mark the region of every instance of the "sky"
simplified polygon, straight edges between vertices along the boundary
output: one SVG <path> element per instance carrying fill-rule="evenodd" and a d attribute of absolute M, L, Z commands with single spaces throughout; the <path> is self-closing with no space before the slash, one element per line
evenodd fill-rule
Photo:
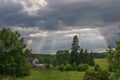
<path fill-rule="evenodd" d="M 73 36 L 77 35 L 79 39 L 79 43 L 80 47 L 84 49 L 88 48 L 88 51 L 101 52 L 106 50 L 108 46 L 109 45 L 113 47 L 115 47 L 115 43 L 119 40 L 119 36 L 118 34 L 120 31 L 119 27 L 120 23 L 120 0 L 0 0 L 0 29 L 5 28 L 9 28 L 14 31 L 19 31 L 21 35 L 24 39 L 29 48 L 32 49 L 33 54 L 55 54 L 57 50 L 70 50 L 71 48 L 72 40 Z"/>

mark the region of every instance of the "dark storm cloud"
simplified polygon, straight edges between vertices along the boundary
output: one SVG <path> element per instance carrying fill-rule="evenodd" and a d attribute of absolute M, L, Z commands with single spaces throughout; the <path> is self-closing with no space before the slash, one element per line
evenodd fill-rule
<path fill-rule="evenodd" d="M 23 8 L 23 6 L 22 5 L 18 3 L 16 4 L 9 1 L 9 2 L 5 4 L 0 6 L 0 16 L 1 16 L 0 20 L 0 24 L 4 26 L 5 25 L 9 25 L 7 26 L 14 25 L 19 25 L 24 27 L 25 26 L 31 27 L 38 26 L 41 28 L 39 29 L 49 30 L 64 29 L 70 27 L 72 28 L 78 26 L 76 27 L 80 26 L 80 28 L 84 28 L 85 26 L 90 27 L 101 27 L 107 24 L 111 24 L 118 23 L 120 22 L 120 11 L 119 9 L 120 5 L 120 1 L 118 0 L 105 0 L 99 1 L 93 0 L 89 0 L 81 1 L 83 0 L 67 1 L 54 1 L 54 3 L 53 4 L 53 0 L 49 0 L 48 2 L 48 6 L 42 10 L 40 9 L 35 12 L 36 16 L 32 15 L 30 15 L 26 12 L 21 12 Z M 0 3 L 1 5 L 2 3 L 2 2 Z M 42 22 L 43 21 L 45 22 Z"/>

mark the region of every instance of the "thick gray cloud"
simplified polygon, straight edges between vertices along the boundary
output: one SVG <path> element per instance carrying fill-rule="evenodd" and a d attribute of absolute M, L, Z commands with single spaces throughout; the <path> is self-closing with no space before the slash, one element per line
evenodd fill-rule
<path fill-rule="evenodd" d="M 37 5 L 35 4 L 31 4 L 30 1 L 21 1 L 24 2 L 27 6 L 28 4 L 27 8 L 24 8 L 23 4 L 19 1 L 15 0 L 1 0 L 0 4 L 0 16 L 1 16 L 0 20 L 0 24 L 4 26 L 4 25 L 8 25 L 8 26 L 12 25 L 29 26 L 27 27 L 32 26 L 30 27 L 38 26 L 42 29 L 49 30 L 60 29 L 70 27 L 71 25 L 75 27 L 75 26 L 86 27 L 84 26 L 90 27 L 94 27 L 98 26 L 101 27 L 107 24 L 111 24 L 118 23 L 120 22 L 120 13 L 119 9 L 120 5 L 120 1 L 118 0 L 103 0 L 99 1 L 95 0 L 74 0 L 76 1 L 69 0 L 63 1 L 65 0 L 60 0 L 56 1 L 52 0 L 46 0 L 47 5 L 42 9 L 41 10 L 41 5 L 37 6 L 40 7 L 39 9 L 35 11 L 33 7 L 28 6 L 31 5 Z M 28 14 L 33 13 L 36 15 L 30 15 Z M 30 10 L 33 8 L 33 12 Z M 40 0 L 38 1 L 42 1 L 44 0 Z M 28 9 L 30 11 L 27 11 Z M 24 11 L 25 9 L 26 11 Z M 63 26 L 65 27 L 62 27 Z"/>
<path fill-rule="evenodd" d="M 115 48 L 115 43 L 119 38 L 118 34 L 119 30 L 118 27 L 120 23 L 120 9 L 119 11 L 120 5 L 120 0 L 99 0 L 101 1 L 95 0 L 26 0 L 0 0 L 0 28 L 7 27 L 11 27 L 11 29 L 18 27 L 18 28 L 14 30 L 18 30 L 25 39 L 25 40 L 29 45 L 30 48 L 33 48 L 33 52 L 37 53 L 41 52 L 42 53 L 52 53 L 59 49 L 70 49 L 70 45 L 72 40 L 73 35 L 76 34 L 81 38 L 81 37 L 87 39 L 85 40 L 81 40 L 80 38 L 81 45 L 82 47 L 87 48 L 90 50 L 96 50 L 108 45 L 110 45 Z M 88 38 L 91 40 L 90 36 L 92 36 L 95 41 L 95 36 L 97 37 L 96 33 L 94 30 L 97 28 L 99 34 L 98 35 L 102 37 L 103 35 L 105 39 L 101 41 L 102 46 L 98 43 L 100 39 L 99 40 L 99 36 L 96 41 L 96 44 L 93 45 L 93 48 L 90 48 L 92 44 L 92 41 L 85 41 L 89 39 Z M 64 33 L 67 31 L 83 29 L 87 29 L 89 28 L 94 29 L 92 30 L 87 31 L 89 32 L 84 31 L 83 32 L 79 31 L 68 33 Z M 56 34 L 57 31 L 64 31 L 59 34 Z M 79 34 L 84 34 L 85 36 L 84 37 Z M 87 36 L 88 33 L 92 35 Z M 67 37 L 62 35 L 68 35 Z M 45 43 L 43 44 L 42 40 Z M 40 50 L 39 46 L 40 47 L 42 48 Z M 31 29 L 27 28 L 31 27 Z M 44 45 L 45 44 L 48 44 L 46 45 L 48 46 Z M 84 43 L 88 42 L 87 43 L 87 44 Z M 58 38 L 61 37 L 63 38 Z M 54 41 L 52 40 L 55 39 Z M 49 42 L 51 43 L 46 43 Z"/>

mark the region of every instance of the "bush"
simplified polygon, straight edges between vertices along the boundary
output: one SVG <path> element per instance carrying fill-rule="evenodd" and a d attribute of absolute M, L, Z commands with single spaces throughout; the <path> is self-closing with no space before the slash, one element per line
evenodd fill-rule
<path fill-rule="evenodd" d="M 64 71 L 64 65 L 62 64 L 58 66 L 58 68 L 60 71 Z"/>
<path fill-rule="evenodd" d="M 77 69 L 77 65 L 75 61 L 73 64 L 73 70 L 76 70 Z"/>
<path fill-rule="evenodd" d="M 72 68 L 71 64 L 67 63 L 64 67 L 65 70 L 67 71 L 71 71 L 72 69 Z"/>
<path fill-rule="evenodd" d="M 79 64 L 77 68 L 77 71 L 86 71 L 89 67 L 89 65 L 87 64 Z"/>
<path fill-rule="evenodd" d="M 45 67 L 47 69 L 49 69 L 50 65 L 48 64 L 46 64 Z"/>
<path fill-rule="evenodd" d="M 113 72 L 113 69 L 111 65 L 109 65 L 108 70 L 108 71 Z"/>
<path fill-rule="evenodd" d="M 83 78 L 83 80 L 98 80 L 96 76 L 97 73 L 93 70 L 87 70 Z"/>
<path fill-rule="evenodd" d="M 97 63 L 94 68 L 94 71 L 99 71 L 100 69 L 100 67 Z"/>
<path fill-rule="evenodd" d="M 109 72 L 105 70 L 93 71 L 95 70 L 87 70 L 83 78 L 83 80 L 109 80 L 109 76 L 110 76 Z"/>
<path fill-rule="evenodd" d="M 53 69 L 54 67 L 51 63 L 49 66 L 49 69 Z"/>
<path fill-rule="evenodd" d="M 109 80 L 110 73 L 106 70 L 101 70 L 97 72 L 97 75 L 96 75 L 99 80 Z"/>

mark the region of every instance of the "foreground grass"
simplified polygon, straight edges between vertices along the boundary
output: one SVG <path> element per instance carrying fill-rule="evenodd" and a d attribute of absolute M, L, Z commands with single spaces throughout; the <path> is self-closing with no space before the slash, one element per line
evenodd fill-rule
<path fill-rule="evenodd" d="M 61 72 L 57 70 L 52 70 L 48 69 L 50 70 L 46 69 L 38 69 L 40 68 L 37 69 L 33 68 L 35 69 L 31 69 L 31 75 L 27 77 L 23 78 L 18 78 L 14 80 L 83 80 L 82 79 L 82 78 L 85 72 L 70 71 L 67 71 Z M 8 78 L 4 77 L 5 78 L 1 79 L 0 80 L 13 80 L 12 78 L 6 77 Z"/>
<path fill-rule="evenodd" d="M 57 70 L 52 70 L 48 69 L 50 70 L 46 69 L 33 68 L 32 70 L 31 68 L 31 72 L 30 76 L 23 78 L 18 78 L 14 80 L 83 80 L 82 79 L 83 77 L 85 72 L 70 71 L 67 71 L 61 72 Z M 108 68 L 108 64 L 107 59 L 103 59 L 105 58 L 101 59 L 95 59 L 95 63 L 101 65 L 99 66 L 103 69 L 107 69 Z M 12 80 L 14 79 L 10 79 L 9 77 L 5 77 L 2 79 L 1 77 L 0 80 Z"/>
<path fill-rule="evenodd" d="M 57 70 L 51 70 L 42 69 L 38 70 L 32 70 L 32 72 L 31 76 L 25 78 L 28 80 L 34 80 L 32 79 L 37 80 L 82 80 L 83 74 L 84 76 L 84 72 L 71 71 L 67 72 L 65 72 L 67 71 L 61 72 Z"/>

